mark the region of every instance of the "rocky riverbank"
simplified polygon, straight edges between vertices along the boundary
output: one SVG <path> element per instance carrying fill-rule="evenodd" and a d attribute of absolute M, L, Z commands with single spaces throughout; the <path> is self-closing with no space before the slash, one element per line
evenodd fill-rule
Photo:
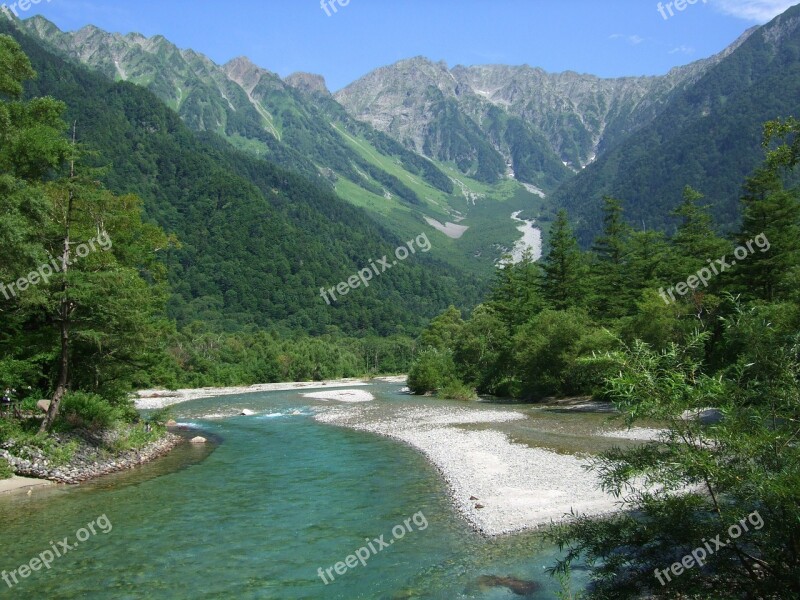
<path fill-rule="evenodd" d="M 70 434 L 54 434 L 52 438 L 53 444 L 72 456 L 67 460 L 63 461 L 48 458 L 53 452 L 46 453 L 39 448 L 29 445 L 20 445 L 11 440 L 0 443 L 0 458 L 6 459 L 17 475 L 47 480 L 65 484 L 77 484 L 104 475 L 133 468 L 165 455 L 176 446 L 184 441 L 180 436 L 167 432 L 159 439 L 140 448 L 116 452 L 112 451 L 115 434 L 109 432 L 99 436 L 84 431 Z"/>
<path fill-rule="evenodd" d="M 514 443 L 506 434 L 489 429 L 473 430 L 469 426 L 483 426 L 527 419 L 526 415 L 514 410 L 488 408 L 477 410 L 445 408 L 417 408 L 399 407 L 387 413 L 386 408 L 362 404 L 327 409 L 317 415 L 317 421 L 374 433 L 402 441 L 423 453 L 442 475 L 448 485 L 454 505 L 476 531 L 488 536 L 495 536 L 538 527 L 569 518 L 570 511 L 597 516 L 617 510 L 616 498 L 601 491 L 596 474 L 586 471 L 587 458 Z"/>

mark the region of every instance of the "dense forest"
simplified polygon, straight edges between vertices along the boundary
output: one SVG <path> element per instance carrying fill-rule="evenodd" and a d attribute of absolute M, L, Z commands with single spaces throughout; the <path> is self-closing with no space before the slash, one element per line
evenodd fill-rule
<path fill-rule="evenodd" d="M 105 193 L 128 198 L 140 209 L 141 226 L 154 227 L 166 236 L 156 257 L 158 280 L 148 271 L 144 279 L 154 286 L 151 301 L 160 320 L 158 335 L 148 335 L 150 356 L 144 363 L 134 361 L 127 377 L 114 377 L 120 390 L 130 386 L 242 384 L 407 371 L 414 353 L 416 335 L 429 318 L 458 298 L 465 308 L 477 302 L 481 283 L 421 253 L 371 284 L 370 293 L 328 305 L 319 298 L 319 289 L 347 279 L 366 259 L 390 254 L 405 242 L 389 233 L 363 212 L 338 198 L 325 185 L 236 150 L 214 134 L 192 134 L 177 115 L 147 91 L 131 84 L 115 83 L 54 56 L 4 22 L 0 25 L 20 41 L 37 75 L 21 82 L 24 98 L 65 98 L 65 105 L 54 102 L 49 126 L 65 134 L 67 122 L 74 124 L 77 143 L 82 149 L 78 168 L 102 183 Z M 22 331 L 38 337 L 38 329 L 21 316 L 16 330 L 8 319 L 3 325 L 4 363 L 18 366 L 2 370 L 3 381 L 15 388 L 31 388 L 31 396 L 51 396 L 58 377 L 53 355 L 27 343 Z M 37 183 L 43 184 L 66 177 L 66 153 L 34 172 Z M 86 377 L 92 392 L 103 392 L 103 383 Z M 123 242 L 121 235 L 112 235 L 115 253 Z M 5 305 L 4 311 L 13 313 L 21 308 Z M 5 260 L 21 265 L 22 256 Z M 8 154 L 21 149 L 8 146 Z"/>
<path fill-rule="evenodd" d="M 348 278 L 367 259 L 386 255 L 405 242 L 388 232 L 365 213 L 337 197 L 322 181 L 314 181 L 234 149 L 217 135 L 192 133 L 173 112 L 148 91 L 128 83 L 115 83 L 55 56 L 8 24 L 0 23 L 0 29 L 13 30 L 39 76 L 25 85 L 27 97 L 51 96 L 66 102 L 65 121 L 77 124 L 78 139 L 97 154 L 86 157 L 91 166 L 108 167 L 99 177 L 110 190 L 120 194 L 135 194 L 142 199 L 146 218 L 179 240 L 163 257 L 171 286 L 168 314 L 182 327 L 196 321 L 226 332 L 250 328 L 269 328 L 283 333 L 385 335 L 407 332 L 415 336 L 426 320 L 458 297 L 466 308 L 479 300 L 479 282 L 427 256 L 419 256 L 394 270 L 391 277 L 376 278 L 372 291 L 355 301 L 346 300 L 330 307 L 319 300 L 318 289 Z"/>
<path fill-rule="evenodd" d="M 794 6 L 768 26 L 756 31 L 733 53 L 711 69 L 698 83 L 672 97 L 653 123 L 631 134 L 600 154 L 597 161 L 560 187 L 550 199 L 570 212 L 581 247 L 588 247 L 602 227 L 602 196 L 609 195 L 623 200 L 629 223 L 643 224 L 649 229 L 673 231 L 678 222 L 668 214 L 679 204 L 682 186 L 690 185 L 704 194 L 712 207 L 717 231 L 728 232 L 736 227 L 740 217 L 737 199 L 742 180 L 759 161 L 760 124 L 782 115 L 796 115 L 800 109 L 800 75 L 797 61 L 800 39 L 796 34 L 797 15 L 800 7 Z"/>
<path fill-rule="evenodd" d="M 592 569 L 594 598 L 663 597 L 653 571 L 680 560 L 700 538 L 710 539 L 747 515 L 758 514 L 763 526 L 708 558 L 706 569 L 689 570 L 670 584 L 667 597 L 719 597 L 714 590 L 730 586 L 752 597 L 775 597 L 790 590 L 800 595 L 797 491 L 800 480 L 800 457 L 797 446 L 800 356 L 800 191 L 789 184 L 800 155 L 800 123 L 792 119 L 767 123 L 764 132 L 765 162 L 744 184 L 741 225 L 727 238 L 719 237 L 702 195 L 687 186 L 673 215 L 679 224 L 673 236 L 627 226 L 619 200 L 605 198 L 602 230 L 589 251 L 582 251 L 563 210 L 554 224 L 549 252 L 540 265 L 529 260 L 499 272 L 490 297 L 465 319 L 454 306 L 435 318 L 420 338 L 420 352 L 410 373 L 409 384 L 416 393 L 433 393 L 452 398 L 471 398 L 477 392 L 535 400 L 556 396 L 592 396 L 612 401 L 630 425 L 648 419 L 669 425 L 660 443 L 607 452 L 593 463 L 606 489 L 617 495 L 629 512 L 600 521 L 583 518 L 555 530 L 554 539 L 569 552 L 557 569 L 568 572 L 571 562 L 587 559 Z M 712 411 L 722 416 L 707 426 L 697 416 Z"/>
<path fill-rule="evenodd" d="M 0 275 L 4 283 L 0 335 L 0 380 L 30 398 L 63 398 L 68 389 L 128 411 L 128 393 L 136 387 L 229 384 L 332 378 L 407 370 L 415 353 L 414 337 L 428 315 L 462 293 L 467 304 L 477 291 L 422 254 L 377 281 L 360 301 L 327 305 L 318 297 L 319 286 L 346 279 L 369 252 L 377 258 L 402 244 L 360 212 L 312 181 L 236 151 L 210 133 L 204 140 L 187 130 L 175 114 L 140 87 L 113 83 L 62 61 L 29 43 L 27 49 L 40 70 L 39 74 L 14 40 L 2 37 L 4 133 L 2 151 L 4 178 Z M 70 98 L 69 106 L 53 98 L 48 91 Z"/>

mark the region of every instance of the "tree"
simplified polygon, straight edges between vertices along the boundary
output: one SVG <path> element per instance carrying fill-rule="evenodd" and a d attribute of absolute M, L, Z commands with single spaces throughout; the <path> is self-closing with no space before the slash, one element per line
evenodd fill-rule
<path fill-rule="evenodd" d="M 419 344 L 421 348 L 433 348 L 441 350 L 449 349 L 453 349 L 457 338 L 464 326 L 464 322 L 458 309 L 451 305 L 446 311 L 433 319 L 428 327 L 424 330 L 419 339 Z"/>
<path fill-rule="evenodd" d="M 610 394 L 630 425 L 646 418 L 668 423 L 659 442 L 605 452 L 593 463 L 605 489 L 618 497 L 626 511 L 601 521 L 582 517 L 553 531 L 554 539 L 568 552 L 557 568 L 563 570 L 579 557 L 588 561 L 594 583 L 591 598 L 664 597 L 719 597 L 719 589 L 729 598 L 762 598 L 795 597 L 800 593 L 800 544 L 800 507 L 796 500 L 800 469 L 800 448 L 795 444 L 800 393 L 797 383 L 800 371 L 795 343 L 774 333 L 769 315 L 745 308 L 725 324 L 726 335 L 744 336 L 750 349 L 740 355 L 732 369 L 724 376 L 709 375 L 703 360 L 708 333 L 696 335 L 684 345 L 675 344 L 659 353 L 640 341 L 618 356 L 619 374 L 609 379 Z M 687 568 L 680 577 L 669 577 L 669 566 L 703 546 L 704 540 L 729 538 L 712 553 L 704 552 L 702 568 Z M 725 418 L 710 427 L 694 416 L 710 406 L 717 407 Z M 730 534 L 736 524 L 739 534 Z"/>
<path fill-rule="evenodd" d="M 592 248 L 595 256 L 593 267 L 593 297 L 591 303 L 594 315 L 601 320 L 615 319 L 626 315 L 629 310 L 629 287 L 626 275 L 626 257 L 630 232 L 630 228 L 624 221 L 622 204 L 619 200 L 606 196 L 604 200 L 603 234 L 597 238 Z"/>
<path fill-rule="evenodd" d="M 541 284 L 542 297 L 546 300 L 553 309 L 560 310 L 584 306 L 586 301 L 588 270 L 574 234 L 569 224 L 566 211 L 562 209 L 558 211 L 551 234 L 550 251 L 542 262 L 544 274 Z"/>
<path fill-rule="evenodd" d="M 30 297 L 33 316 L 40 315 L 58 330 L 58 373 L 50 406 L 41 428 L 44 432 L 55 423 L 61 401 L 70 388 L 102 394 L 107 401 L 127 407 L 127 394 L 136 378 L 163 359 L 164 347 L 157 341 L 168 336 L 172 327 L 163 317 L 167 296 L 164 265 L 159 261 L 159 254 L 175 242 L 155 226 L 142 222 L 141 202 L 134 196 L 116 196 L 103 188 L 91 175 L 79 173 L 73 159 L 68 180 L 53 182 L 47 186 L 52 208 L 51 217 L 42 240 L 49 255 L 58 257 L 59 270 Z"/>
<path fill-rule="evenodd" d="M 772 168 L 762 168 L 746 181 L 745 194 L 742 199 L 743 211 L 742 226 L 734 235 L 734 240 L 743 251 L 742 255 L 737 257 L 735 270 L 731 274 L 738 291 L 748 297 L 771 301 L 786 297 L 795 290 L 793 283 L 800 266 L 800 204 L 797 190 L 786 190 L 778 172 Z"/>
<path fill-rule="evenodd" d="M 440 350 L 435 348 L 429 348 L 419 353 L 408 375 L 408 386 L 413 393 L 419 395 L 436 392 L 457 380 L 452 353 L 449 349 Z"/>
<path fill-rule="evenodd" d="M 540 265 L 534 261 L 529 251 L 526 251 L 521 261 L 515 264 L 505 264 L 498 272 L 490 293 L 487 304 L 497 315 L 511 332 L 528 321 L 545 307 L 539 292 L 542 271 Z"/>
<path fill-rule="evenodd" d="M 60 117 L 64 105 L 51 98 L 38 98 L 22 101 L 23 84 L 35 77 L 30 61 L 15 41 L 7 35 L 0 35 L 0 378 L 6 385 L 21 388 L 45 378 L 45 364 L 52 355 L 33 346 L 39 332 L 28 324 L 28 299 L 20 294 L 19 285 L 30 272 L 31 266 L 40 264 L 47 258 L 40 237 L 49 215 L 49 203 L 42 180 L 61 165 L 68 151 L 68 144 L 63 135 L 66 125 Z"/>
<path fill-rule="evenodd" d="M 500 387 L 513 371 L 510 353 L 511 345 L 511 337 L 506 327 L 494 311 L 488 305 L 479 305 L 472 313 L 456 341 L 454 357 L 459 375 L 467 383 L 474 386 L 482 393 L 500 393 Z"/>
<path fill-rule="evenodd" d="M 597 331 L 586 311 L 579 309 L 570 309 L 566 311 L 556 311 L 548 309 L 543 311 L 516 332 L 513 342 L 513 361 L 517 384 L 514 395 L 537 400 L 543 397 L 585 393 L 576 383 L 575 372 L 579 358 L 591 355 L 592 351 L 605 351 L 616 344 L 607 336 L 594 337 Z M 592 338 L 593 344 L 584 343 L 587 338 Z"/>
<path fill-rule="evenodd" d="M 688 186 L 684 189 L 682 203 L 671 213 L 680 220 L 677 230 L 670 240 L 671 252 L 664 273 L 673 281 L 684 280 L 699 269 L 708 266 L 708 261 L 723 257 L 730 249 L 730 244 L 716 235 L 708 205 L 698 204 L 705 196 Z"/>

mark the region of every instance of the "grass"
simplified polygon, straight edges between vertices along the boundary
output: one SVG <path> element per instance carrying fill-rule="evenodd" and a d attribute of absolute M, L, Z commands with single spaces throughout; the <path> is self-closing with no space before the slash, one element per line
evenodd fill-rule
<path fill-rule="evenodd" d="M 38 429 L 41 421 L 34 419 L 25 419 L 21 420 L 0 420 L 0 441 L 6 441 L 13 442 L 15 450 L 14 454 L 25 459 L 32 459 L 37 458 L 31 450 L 38 449 L 49 463 L 57 467 L 66 465 L 73 459 L 79 445 L 76 441 L 61 443 L 48 434 L 39 434 Z"/>
<path fill-rule="evenodd" d="M 9 479 L 15 474 L 9 463 L 4 459 L 0 457 L 0 480 Z"/>
<path fill-rule="evenodd" d="M 165 432 L 165 428 L 154 424 L 148 432 L 145 423 L 131 424 L 119 424 L 115 430 L 116 435 L 112 444 L 110 445 L 109 450 L 117 454 L 132 450 L 139 450 L 161 438 Z"/>
<path fill-rule="evenodd" d="M 10 419 L 0 419 L 0 442 L 12 442 L 14 455 L 27 460 L 45 459 L 51 467 L 61 467 L 71 463 L 83 442 L 76 438 L 64 440 L 63 435 L 74 432 L 80 436 L 82 431 L 87 431 L 104 440 L 97 449 L 103 457 L 107 457 L 142 448 L 160 439 L 165 433 L 164 423 L 169 416 L 167 411 L 156 412 L 148 422 L 130 423 L 121 417 L 122 411 L 112 408 L 98 397 L 85 394 L 73 394 L 69 396 L 70 403 L 65 403 L 54 428 L 54 433 L 61 434 L 61 440 L 51 434 L 39 434 L 41 420 L 36 418 Z M 0 480 L 6 471 L 0 463 Z M 14 474 L 3 460 L 10 475 Z"/>
<path fill-rule="evenodd" d="M 476 400 L 478 397 L 474 389 L 467 386 L 457 381 L 451 381 L 451 382 L 442 387 L 436 394 L 438 398 L 451 400 L 466 401 Z"/>

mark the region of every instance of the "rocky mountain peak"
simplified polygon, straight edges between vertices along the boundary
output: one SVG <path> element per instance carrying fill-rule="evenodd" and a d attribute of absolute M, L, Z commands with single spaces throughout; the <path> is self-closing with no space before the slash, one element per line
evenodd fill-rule
<path fill-rule="evenodd" d="M 284 80 L 286 84 L 305 93 L 315 94 L 331 95 L 326 83 L 324 77 L 320 75 L 303 72 L 296 72 L 286 77 Z"/>

